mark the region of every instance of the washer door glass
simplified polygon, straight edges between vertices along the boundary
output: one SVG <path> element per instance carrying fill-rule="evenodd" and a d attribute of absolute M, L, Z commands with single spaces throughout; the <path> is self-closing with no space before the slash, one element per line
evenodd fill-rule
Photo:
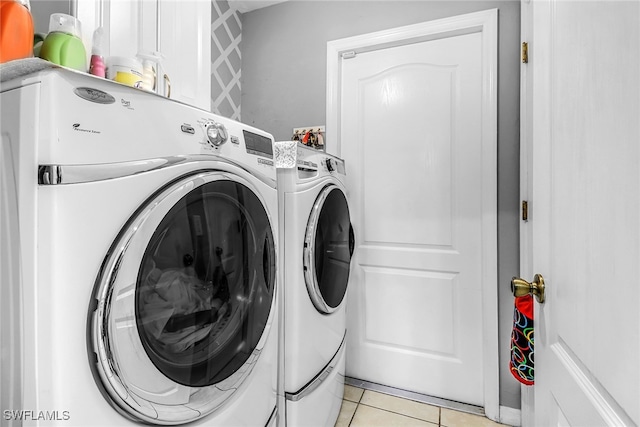
<path fill-rule="evenodd" d="M 143 345 L 150 359 L 163 374 L 180 384 L 199 387 L 217 383 L 229 377 L 245 363 L 260 339 L 268 318 L 273 297 L 274 267 L 273 237 L 267 215 L 259 199 L 246 186 L 230 181 L 219 181 L 205 184 L 187 194 L 167 214 L 153 235 L 145 252 L 136 287 L 136 321 Z"/>
<path fill-rule="evenodd" d="M 354 235 L 350 220 L 348 205 L 343 191 L 333 184 L 324 188 L 316 200 L 308 224 L 306 233 L 303 259 L 305 279 L 310 297 L 317 310 L 325 315 L 336 310 L 343 300 L 347 289 L 350 267 L 350 263 L 354 247 Z"/>
<path fill-rule="evenodd" d="M 95 294 L 96 306 L 92 316 L 91 330 L 99 382 L 117 408 L 130 417 L 152 424 L 179 424 L 196 420 L 208 415 L 230 398 L 250 374 L 261 354 L 273 323 L 275 284 L 275 244 L 269 215 L 256 185 L 236 175 L 220 172 L 205 172 L 181 178 L 158 193 L 132 218 L 113 244 L 97 280 Z"/>

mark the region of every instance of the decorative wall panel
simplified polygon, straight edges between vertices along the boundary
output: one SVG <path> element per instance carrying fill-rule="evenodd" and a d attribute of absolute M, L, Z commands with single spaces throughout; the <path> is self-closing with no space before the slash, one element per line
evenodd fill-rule
<path fill-rule="evenodd" d="M 241 117 L 241 89 L 240 85 L 241 71 L 241 60 L 240 43 L 242 35 L 242 29 L 241 14 L 234 8 L 230 7 L 227 0 L 216 0 L 212 2 L 211 19 L 211 35 L 212 39 L 211 48 L 211 103 L 213 112 L 239 121 Z"/>

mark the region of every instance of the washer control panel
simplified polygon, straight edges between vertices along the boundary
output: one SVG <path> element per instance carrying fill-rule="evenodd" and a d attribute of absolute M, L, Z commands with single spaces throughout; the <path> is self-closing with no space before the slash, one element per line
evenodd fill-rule
<path fill-rule="evenodd" d="M 203 125 L 207 141 L 211 146 L 215 147 L 219 147 L 227 141 L 228 137 L 228 133 L 224 125 L 216 122 L 212 120 L 206 120 Z"/>
<path fill-rule="evenodd" d="M 252 171 L 260 172 L 271 179 L 275 179 L 275 164 L 273 160 L 273 136 L 266 132 L 227 118 L 218 116 L 211 113 L 206 115 L 199 111 L 195 111 L 197 115 L 185 116 L 179 123 L 179 144 L 185 144 L 170 150 L 173 154 L 178 153 L 184 156 L 214 155 L 247 168 Z M 163 137 L 162 141 L 171 141 L 171 138 Z"/>

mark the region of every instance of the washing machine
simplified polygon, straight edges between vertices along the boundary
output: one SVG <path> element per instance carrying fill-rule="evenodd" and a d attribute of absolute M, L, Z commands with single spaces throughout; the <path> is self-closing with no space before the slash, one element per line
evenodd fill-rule
<path fill-rule="evenodd" d="M 346 319 L 346 294 L 349 278 L 350 263 L 354 248 L 354 232 L 351 224 L 345 186 L 345 164 L 341 159 L 292 141 L 275 142 L 280 218 L 281 266 L 284 300 L 282 322 L 282 393 L 280 404 L 284 417 L 280 425 L 295 426 L 334 426 L 339 413 L 344 391 Z"/>
<path fill-rule="evenodd" d="M 42 426 L 129 426 L 133 425 L 270 426 L 276 423 L 279 316 L 277 275 L 278 231 L 276 175 L 271 134 L 157 95 L 62 68 L 50 68 L 5 80 L 0 86 L 2 147 L 2 235 L 13 238 L 11 257 L 3 255 L 3 263 L 13 270 L 2 274 L 2 425 Z M 3 240 L 0 254 L 6 254 L 8 243 Z"/>

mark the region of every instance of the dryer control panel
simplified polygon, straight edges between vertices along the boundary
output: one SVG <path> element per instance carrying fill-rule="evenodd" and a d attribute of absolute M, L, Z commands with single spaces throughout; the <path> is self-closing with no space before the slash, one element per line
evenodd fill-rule
<path fill-rule="evenodd" d="M 337 174 L 345 175 L 346 174 L 344 161 L 339 158 L 317 150 L 298 144 L 296 148 L 296 163 L 299 170 L 304 170 L 309 172 L 316 171 L 319 173 L 332 175 Z"/>
<path fill-rule="evenodd" d="M 322 169 L 330 173 L 338 173 L 344 175 L 345 171 L 344 161 L 340 159 L 333 157 L 326 157 L 320 162 Z"/>

